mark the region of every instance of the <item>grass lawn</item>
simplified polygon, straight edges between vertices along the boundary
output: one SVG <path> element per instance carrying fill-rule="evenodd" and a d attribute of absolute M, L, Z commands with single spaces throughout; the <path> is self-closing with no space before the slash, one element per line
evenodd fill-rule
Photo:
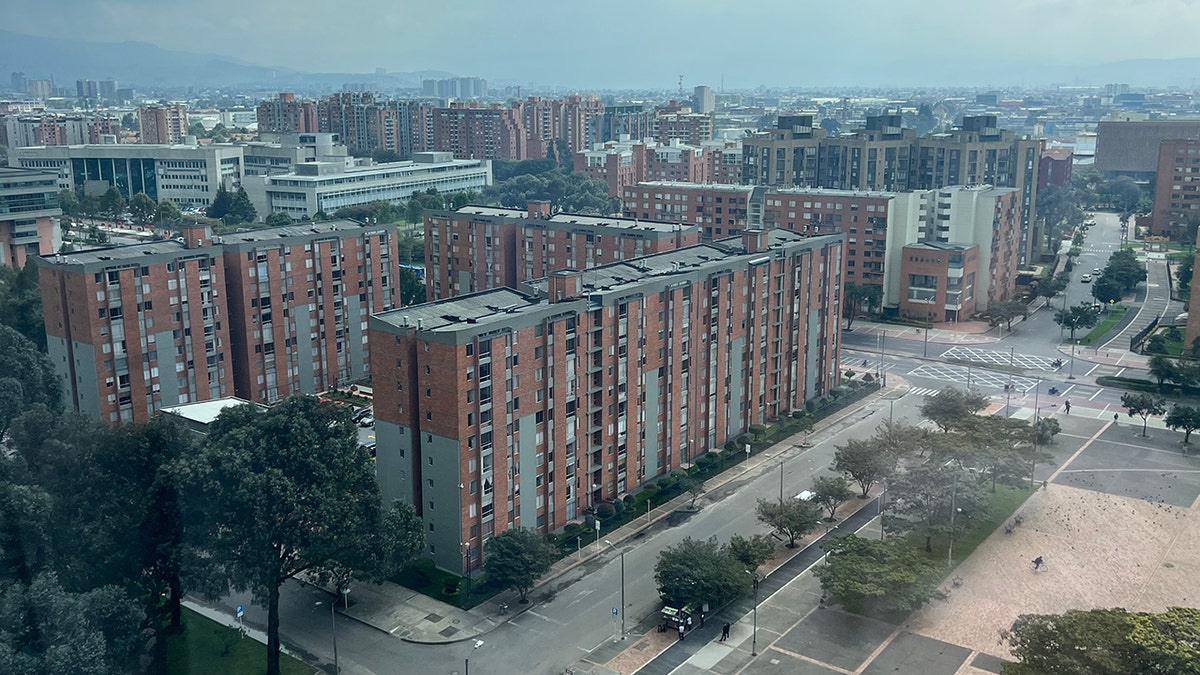
<path fill-rule="evenodd" d="M 167 637 L 167 674 L 172 675 L 254 675 L 266 672 L 266 646 L 250 638 L 241 638 L 237 630 L 225 627 L 184 607 L 183 614 L 183 634 Z M 281 672 L 285 675 L 310 675 L 317 670 L 286 654 L 281 656 Z"/>
<path fill-rule="evenodd" d="M 987 493 L 990 498 L 988 505 L 988 516 L 977 523 L 977 526 L 966 532 L 954 542 L 953 568 L 947 569 L 947 576 L 973 552 L 975 548 L 1011 517 L 1014 513 L 1032 493 L 1027 486 L 1023 488 L 1015 488 L 997 484 L 996 493 Z M 944 565 L 947 559 L 948 541 L 936 538 L 932 542 L 932 552 L 927 554 L 934 560 Z M 908 537 L 915 546 L 924 551 L 924 536 L 914 532 Z M 990 485 L 984 489 L 990 490 Z"/>
<path fill-rule="evenodd" d="M 1079 344 L 1089 346 L 1102 338 L 1120 322 L 1128 311 L 1130 307 L 1123 305 L 1116 305 L 1110 309 L 1106 315 L 1089 331 L 1087 335 L 1079 339 Z"/>

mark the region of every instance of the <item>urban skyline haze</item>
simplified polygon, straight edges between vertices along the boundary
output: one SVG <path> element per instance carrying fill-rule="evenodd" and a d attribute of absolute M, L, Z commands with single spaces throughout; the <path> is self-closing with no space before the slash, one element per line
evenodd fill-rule
<path fill-rule="evenodd" d="M 1033 85 L 1095 80 L 1097 64 L 1140 59 L 1200 58 L 1190 27 L 1200 24 L 1200 3 L 1183 0 L 1019 0 L 1000 5 L 932 0 L 917 4 L 865 0 L 837 3 L 760 0 L 752 5 L 714 0 L 660 0 L 650 3 L 616 0 L 608 3 L 570 5 L 542 0 L 505 3 L 471 0 L 449 3 L 365 0 L 346 5 L 302 1 L 266 0 L 250 3 L 216 0 L 200 7 L 175 0 L 63 1 L 58 12 L 46 13 L 38 0 L 7 0 L 6 29 L 31 35 L 89 41 L 150 43 L 165 49 L 208 54 L 256 65 L 318 73 L 435 70 L 486 77 L 497 83 L 584 88 L 674 89 L 681 74 L 687 86 L 703 83 L 730 88 L 794 86 Z"/>

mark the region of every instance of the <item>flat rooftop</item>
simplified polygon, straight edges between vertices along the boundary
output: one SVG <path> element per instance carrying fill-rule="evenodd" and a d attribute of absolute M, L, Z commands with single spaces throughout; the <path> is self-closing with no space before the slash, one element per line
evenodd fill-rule
<path fill-rule="evenodd" d="M 250 401 L 234 397 L 227 397 L 210 401 L 191 403 L 162 409 L 162 413 L 174 415 L 189 421 L 205 425 L 212 423 L 225 409 L 251 403 Z M 266 410 L 263 406 L 256 404 L 259 408 Z"/>
<path fill-rule="evenodd" d="M 490 324 L 504 325 L 510 322 L 514 316 L 542 310 L 550 304 L 543 299 L 531 297 L 508 288 L 500 288 L 463 296 L 405 307 L 372 315 L 376 319 L 397 327 L 408 327 L 435 332 L 441 331 L 454 332 L 463 324 L 485 325 Z"/>
<path fill-rule="evenodd" d="M 340 219 L 318 222 L 311 222 L 268 228 L 248 229 L 243 232 L 226 233 L 214 236 L 224 244 L 234 244 L 274 240 L 282 238 L 301 237 L 338 232 L 359 231 L 365 228 L 379 228 L 385 226 L 374 224 L 366 224 L 346 219 Z"/>
<path fill-rule="evenodd" d="M 559 213 L 549 218 L 541 219 L 530 219 L 527 210 L 514 208 L 467 205 L 453 212 L 457 214 L 532 220 L 537 222 L 600 228 L 653 231 L 659 233 L 695 229 L 697 225 L 685 223 L 654 221 L 618 216 L 604 216 L 568 213 Z"/>

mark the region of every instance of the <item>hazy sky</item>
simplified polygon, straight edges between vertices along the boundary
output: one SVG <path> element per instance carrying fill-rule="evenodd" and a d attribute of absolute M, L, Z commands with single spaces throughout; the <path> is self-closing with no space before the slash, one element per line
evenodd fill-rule
<path fill-rule="evenodd" d="M 393 71 L 437 69 L 499 81 L 603 87 L 639 86 L 673 88 L 682 73 L 688 86 L 699 83 L 744 87 L 860 77 L 898 67 L 942 71 L 1003 64 L 1074 65 L 1126 59 L 1200 56 L 1200 0 L 621 0 L 337 0 L 208 0 L 204 3 L 166 0 L 3 0 L 8 31 L 98 41 L 147 41 L 168 49 L 229 55 L 252 63 L 315 72 L 372 72 L 377 66 Z"/>

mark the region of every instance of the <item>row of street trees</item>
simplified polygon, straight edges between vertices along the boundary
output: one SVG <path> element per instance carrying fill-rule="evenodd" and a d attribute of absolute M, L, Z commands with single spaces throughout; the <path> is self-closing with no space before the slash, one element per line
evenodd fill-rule
<path fill-rule="evenodd" d="M 115 220 L 128 211 L 134 223 L 142 226 L 154 223 L 169 225 L 176 224 L 182 220 L 182 214 L 178 206 L 171 200 L 165 199 L 157 203 L 144 193 L 136 193 L 127 203 L 119 190 L 114 186 L 108 188 L 101 196 L 89 195 L 79 197 L 74 191 L 65 189 L 59 192 L 60 207 L 65 215 L 90 218 L 106 217 Z"/>

